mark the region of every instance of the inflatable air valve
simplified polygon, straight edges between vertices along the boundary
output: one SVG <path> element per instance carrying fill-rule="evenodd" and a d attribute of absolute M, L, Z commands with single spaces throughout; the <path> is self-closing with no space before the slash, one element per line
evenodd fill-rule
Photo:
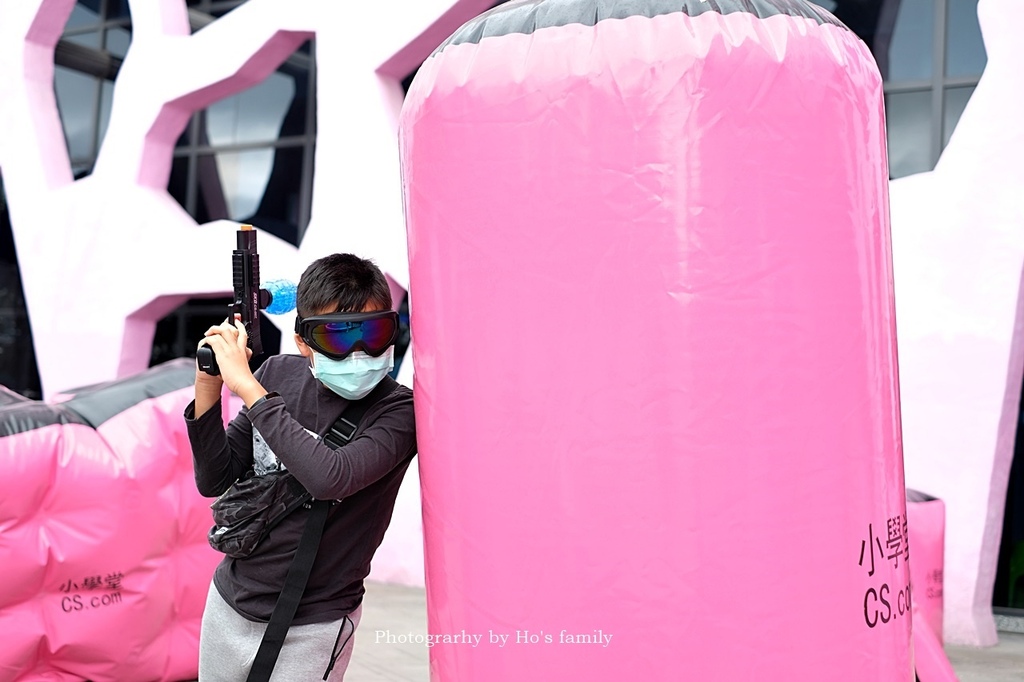
<path fill-rule="evenodd" d="M 479 634 L 480 644 L 431 647 L 432 680 L 819 680 L 826 677 L 884 682 L 913 680 L 910 587 L 897 381 L 882 84 L 867 46 L 825 11 L 801 0 L 637 1 L 537 0 L 504 4 L 464 25 L 422 65 L 404 103 L 400 135 L 410 255 L 429 630 L 434 635 Z"/>

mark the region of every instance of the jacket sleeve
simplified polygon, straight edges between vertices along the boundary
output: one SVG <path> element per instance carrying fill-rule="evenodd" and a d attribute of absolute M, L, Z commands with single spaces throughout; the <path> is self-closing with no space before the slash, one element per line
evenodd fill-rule
<path fill-rule="evenodd" d="M 217 497 L 227 490 L 236 480 L 253 467 L 252 427 L 244 405 L 225 430 L 222 419 L 222 403 L 218 400 L 216 404 L 197 419 L 194 415 L 194 400 L 186 407 L 184 415 L 193 455 L 193 462 L 196 485 L 200 494 L 206 497 Z M 256 372 L 256 379 L 261 380 L 262 366 Z"/>
<path fill-rule="evenodd" d="M 384 405 L 374 406 L 366 416 L 370 422 L 352 442 L 335 450 L 309 435 L 288 413 L 281 398 L 270 398 L 254 408 L 248 415 L 252 423 L 292 474 L 317 499 L 342 499 L 377 481 L 417 451 L 412 397 L 408 394 L 394 399 L 382 401 Z"/>

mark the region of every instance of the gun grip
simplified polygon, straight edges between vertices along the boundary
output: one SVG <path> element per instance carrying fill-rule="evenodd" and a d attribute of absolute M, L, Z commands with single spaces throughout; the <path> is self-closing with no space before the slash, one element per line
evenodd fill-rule
<path fill-rule="evenodd" d="M 197 350 L 196 358 L 199 369 L 205 373 L 212 376 L 220 376 L 220 371 L 217 362 L 215 354 L 212 348 L 204 345 Z"/>

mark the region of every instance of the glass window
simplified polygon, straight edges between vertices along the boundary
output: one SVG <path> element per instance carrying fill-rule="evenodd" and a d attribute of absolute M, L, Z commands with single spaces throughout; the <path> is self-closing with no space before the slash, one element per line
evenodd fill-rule
<path fill-rule="evenodd" d="M 209 327 L 221 323 L 233 299 L 228 297 L 190 299 L 176 310 L 157 322 L 149 366 L 153 366 L 180 357 L 195 357 L 197 343 Z M 270 356 L 280 352 L 281 332 L 265 315 L 260 315 L 260 326 L 263 354 L 253 358 L 250 366 L 254 369 Z M 229 292 L 232 285 L 230 267 L 226 267 L 223 272 L 224 288 Z M 264 282 L 274 277 L 264 274 L 261 278 Z"/>
<path fill-rule="evenodd" d="M 55 92 L 71 160 L 90 159 L 94 156 L 93 144 L 96 123 L 95 118 L 98 90 L 98 79 L 93 78 L 63 67 L 55 67 Z"/>
<path fill-rule="evenodd" d="M 66 29 L 81 28 L 79 27 L 98 25 L 99 21 L 99 0 L 86 1 L 80 0 L 74 7 L 66 25 Z"/>
<path fill-rule="evenodd" d="M 90 32 L 72 34 L 63 37 L 64 40 L 77 44 L 92 48 L 98 48 L 100 44 L 100 33 L 97 31 L 88 31 Z"/>
<path fill-rule="evenodd" d="M 92 172 L 93 166 L 94 164 L 92 160 L 87 161 L 72 162 L 72 174 L 74 179 L 77 180 L 89 176 Z"/>
<path fill-rule="evenodd" d="M 123 58 L 126 56 L 131 40 L 131 35 L 130 31 L 123 28 L 112 28 L 107 30 L 106 35 L 106 50 L 115 56 Z"/>
<path fill-rule="evenodd" d="M 278 139 L 285 116 L 295 95 L 295 83 L 293 79 L 278 72 L 274 72 L 262 82 L 236 95 L 210 105 L 206 111 L 206 129 L 207 141 L 212 147 L 257 142 L 269 142 Z"/>
<path fill-rule="evenodd" d="M 188 212 L 187 195 L 188 171 L 190 161 L 188 157 L 175 157 L 172 161 L 172 166 L 167 188 L 168 193 Z"/>
<path fill-rule="evenodd" d="M 933 0 L 901 0 L 889 50 L 889 81 L 929 80 L 933 74 L 932 61 L 935 5 Z"/>
<path fill-rule="evenodd" d="M 194 114 L 189 120 L 176 143 L 176 148 L 181 148 L 190 146 L 191 136 L 192 130 L 197 117 Z"/>
<path fill-rule="evenodd" d="M 947 144 L 969 100 L 975 89 L 974 85 L 969 87 L 947 88 L 944 94 L 943 139 L 943 148 Z"/>
<path fill-rule="evenodd" d="M 126 18 L 130 16 L 128 0 L 107 0 L 106 5 L 106 15 L 107 19 L 115 19 Z"/>
<path fill-rule="evenodd" d="M 33 347 L 31 330 L 21 281 L 13 235 L 4 194 L 2 178 L 0 178 L 0 308 L 3 312 L 0 316 L 0 384 L 28 398 L 41 399 L 40 383 Z"/>
<path fill-rule="evenodd" d="M 299 244 L 300 221 L 308 222 L 310 171 L 307 154 L 313 155 L 315 128 L 307 123 L 307 111 L 312 99 L 310 94 L 313 44 L 306 42 L 310 55 L 298 51 L 262 82 L 230 98 L 217 102 L 195 115 L 177 142 L 168 191 L 199 223 L 222 219 L 251 223 L 293 244 Z"/>
<path fill-rule="evenodd" d="M 223 193 L 225 217 L 237 221 L 245 221 L 255 213 L 266 191 L 274 161 L 274 149 L 267 148 L 237 152 L 223 152 L 216 155 L 216 161 L 221 190 Z"/>
<path fill-rule="evenodd" d="M 301 147 L 288 148 L 272 148 L 220 153 L 198 157 L 197 171 L 199 188 L 196 218 L 201 222 L 219 219 L 227 219 L 251 223 L 293 244 L 298 244 L 298 226 L 302 169 L 304 153 Z"/>
<path fill-rule="evenodd" d="M 114 87 L 112 82 L 102 80 L 101 84 L 98 135 L 97 139 L 99 144 L 102 144 L 109 122 L 112 104 L 112 100 Z"/>
<path fill-rule="evenodd" d="M 886 95 L 885 100 L 890 176 L 896 178 L 933 169 L 931 154 L 931 90 L 919 92 L 893 93 Z"/>
<path fill-rule="evenodd" d="M 244 0 L 241 2 L 234 0 L 227 0 L 223 2 L 211 2 L 209 5 L 209 13 L 215 17 L 220 17 L 235 9 L 242 4 L 244 4 Z"/>
<path fill-rule="evenodd" d="M 273 159 L 271 169 L 261 201 L 248 221 L 292 244 L 299 245 L 299 221 L 300 205 L 309 205 L 309 197 L 302 194 L 303 165 L 306 153 L 303 147 L 285 147 L 273 150 Z"/>
<path fill-rule="evenodd" d="M 947 43 L 946 72 L 947 76 L 976 76 L 981 74 L 987 62 L 987 56 L 983 41 L 977 13 L 978 0 L 948 0 Z"/>
<path fill-rule="evenodd" d="M 190 188 L 195 194 L 195 210 L 193 214 L 198 223 L 205 223 L 215 220 L 228 218 L 228 212 L 215 155 L 204 155 L 194 158 L 196 187 Z"/>

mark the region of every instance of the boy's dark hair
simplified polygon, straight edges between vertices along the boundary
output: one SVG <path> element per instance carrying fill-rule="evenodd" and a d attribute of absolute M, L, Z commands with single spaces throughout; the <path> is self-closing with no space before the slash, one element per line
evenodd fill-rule
<path fill-rule="evenodd" d="M 349 254 L 333 254 L 312 262 L 301 276 L 296 292 L 296 311 L 300 318 L 327 312 L 357 312 L 363 310 L 369 302 L 382 309 L 392 309 L 392 299 L 389 285 L 383 273 L 372 261 Z"/>

